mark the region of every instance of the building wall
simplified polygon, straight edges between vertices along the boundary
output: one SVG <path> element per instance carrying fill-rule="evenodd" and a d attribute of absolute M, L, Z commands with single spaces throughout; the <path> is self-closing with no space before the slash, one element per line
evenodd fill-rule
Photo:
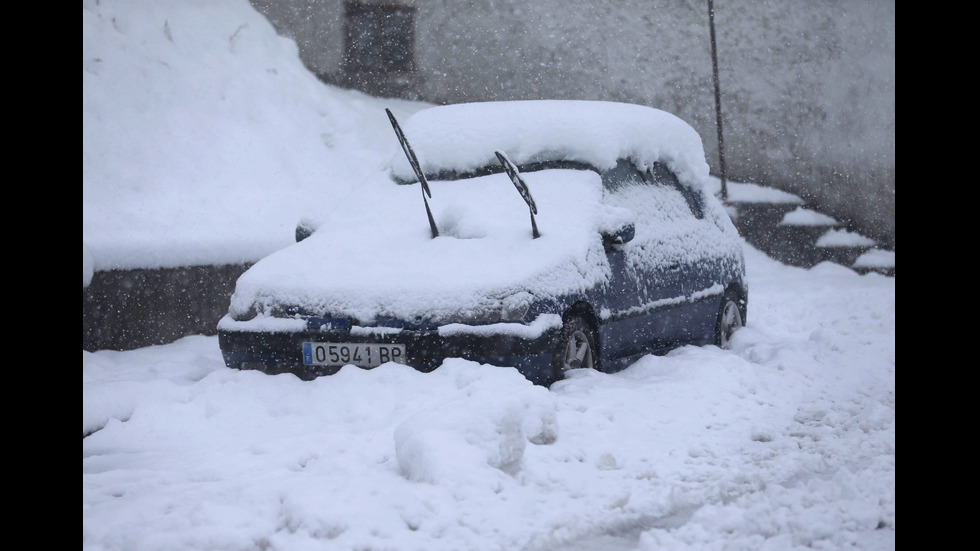
<path fill-rule="evenodd" d="M 895 222 L 895 1 L 889 0 L 714 0 L 727 179 L 754 182 L 796 193 L 856 231 L 894 248 Z M 419 77 L 403 96 L 437 103 L 534 98 L 599 99 L 647 104 L 677 114 L 701 132 L 712 173 L 720 172 L 712 74 L 707 0 L 405 0 L 396 2 L 415 7 L 415 54 Z M 339 0 L 250 0 L 283 35 L 296 39 L 303 62 L 326 82 L 343 83 L 343 2 Z"/>
<path fill-rule="evenodd" d="M 227 313 L 236 280 L 251 265 L 247 264 L 158 269 L 144 269 L 97 271 L 89 285 L 83 287 L 83 350 L 127 350 L 168 343 L 188 335 L 216 335 L 218 320 Z"/>

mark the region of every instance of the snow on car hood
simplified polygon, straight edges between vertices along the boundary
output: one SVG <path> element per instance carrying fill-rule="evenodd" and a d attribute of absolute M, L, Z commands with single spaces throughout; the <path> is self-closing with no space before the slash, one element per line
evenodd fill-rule
<path fill-rule="evenodd" d="M 401 186 L 392 182 L 364 182 L 361 189 L 330 206 L 331 215 L 311 237 L 260 260 L 238 279 L 228 314 L 237 319 L 253 308 L 263 318 L 297 306 L 314 315 L 350 316 L 365 324 L 377 318 L 446 319 L 506 307 L 518 308 L 531 300 L 581 290 L 608 279 L 609 268 L 598 230 L 624 222 L 624 211 L 599 205 L 602 191 L 599 175 L 592 171 L 563 169 L 527 173 L 523 175 L 539 211 L 535 218 L 542 237 L 533 240 L 529 208 L 505 173 L 453 181 L 429 181 L 432 197 L 428 200 L 441 235 L 431 238 L 419 183 Z"/>
<path fill-rule="evenodd" d="M 557 158 L 586 162 L 602 170 L 613 168 L 619 158 L 633 158 L 642 169 L 645 162 L 659 160 L 666 163 L 683 183 L 701 185 L 709 174 L 701 138 L 693 128 L 675 115 L 646 106 L 613 102 L 581 100 L 526 100 L 511 101 L 463 103 L 428 108 L 417 112 L 401 124 L 426 176 L 445 171 L 466 172 L 496 163 L 495 150 L 503 151 L 516 165 Z M 392 175 L 399 180 L 416 180 L 414 172 L 397 142 L 393 142 L 390 162 Z"/>

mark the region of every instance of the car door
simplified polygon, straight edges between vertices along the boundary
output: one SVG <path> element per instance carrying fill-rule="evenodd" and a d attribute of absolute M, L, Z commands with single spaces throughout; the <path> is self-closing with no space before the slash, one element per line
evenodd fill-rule
<path fill-rule="evenodd" d="M 625 244 L 609 246 L 606 253 L 612 271 L 605 298 L 604 323 L 600 336 L 604 356 L 622 358 L 670 347 L 677 337 L 677 327 L 672 318 L 674 311 L 685 300 L 683 264 L 671 248 L 662 243 L 664 215 L 661 211 L 661 195 L 665 186 L 646 177 L 629 160 L 620 160 L 616 167 L 603 173 L 604 201 L 607 205 L 630 210 L 633 214 L 636 236 Z"/>
<path fill-rule="evenodd" d="M 679 182 L 675 174 L 664 164 L 658 162 L 646 170 L 643 175 L 658 206 L 653 212 L 656 222 L 657 241 L 666 251 L 664 255 L 670 275 L 666 282 L 675 298 L 669 309 L 665 332 L 676 345 L 691 343 L 703 344 L 712 337 L 720 292 L 717 288 L 719 268 L 718 259 L 713 256 L 711 242 L 717 238 L 715 226 L 705 216 L 699 195 Z"/>

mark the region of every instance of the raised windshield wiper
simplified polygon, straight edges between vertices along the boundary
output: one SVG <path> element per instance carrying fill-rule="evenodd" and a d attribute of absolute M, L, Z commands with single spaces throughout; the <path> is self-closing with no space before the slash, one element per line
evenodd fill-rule
<path fill-rule="evenodd" d="M 526 184 L 521 177 L 517 168 L 502 151 L 495 151 L 495 154 L 506 172 L 522 197 L 529 206 L 533 238 L 538 238 L 540 235 L 533 215 L 537 214 L 537 208 L 535 203 Z"/>
<path fill-rule="evenodd" d="M 422 171 L 419 163 L 410 145 L 390 109 L 386 108 L 385 110 L 402 147 L 421 185 L 423 198 L 432 234 L 432 238 L 438 237 L 439 233 L 429 206 L 427 201 L 426 194 L 431 199 L 431 193 L 426 179 Z"/>

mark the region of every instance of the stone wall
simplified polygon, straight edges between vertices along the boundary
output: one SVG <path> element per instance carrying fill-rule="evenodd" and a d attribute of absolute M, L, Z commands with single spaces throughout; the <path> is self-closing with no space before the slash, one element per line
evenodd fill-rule
<path fill-rule="evenodd" d="M 236 280 L 250 265 L 199 266 L 167 269 L 114 270 L 95 272 L 89 285 L 83 288 L 83 350 L 128 350 L 172 342 L 186 335 L 216 335 L 216 323 L 227 311 Z"/>

